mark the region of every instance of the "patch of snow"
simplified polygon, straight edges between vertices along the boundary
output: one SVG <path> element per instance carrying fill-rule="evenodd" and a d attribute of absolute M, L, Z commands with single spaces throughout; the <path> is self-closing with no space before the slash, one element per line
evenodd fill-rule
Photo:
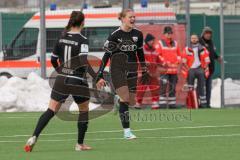
<path fill-rule="evenodd" d="M 0 112 L 6 112 L 27 111 L 44 111 L 47 109 L 48 105 L 50 99 L 51 89 L 49 85 L 48 80 L 45 80 L 40 77 L 35 73 L 30 73 L 27 78 L 28 79 L 22 79 L 17 77 L 13 77 L 9 79 L 2 77 L 0 79 Z M 74 111 L 78 110 L 78 106 L 74 103 L 70 106 L 70 111 Z M 91 110 L 96 108 L 99 106 L 92 103 L 91 102 L 89 106 Z"/>
<path fill-rule="evenodd" d="M 44 111 L 47 109 L 50 98 L 51 89 L 49 85 L 48 80 L 44 80 L 35 73 L 30 73 L 26 79 L 22 79 L 17 77 L 13 77 L 9 79 L 5 77 L 0 77 L 0 112 L 6 112 L 27 111 Z M 240 80 L 233 80 L 229 78 L 225 80 L 225 104 L 240 104 Z M 212 108 L 220 108 L 221 100 L 221 79 L 214 79 L 213 82 L 211 104 Z M 74 111 L 78 110 L 78 106 L 74 103 L 70 107 L 70 111 Z M 90 103 L 90 111 L 100 106 L 93 103 Z"/>

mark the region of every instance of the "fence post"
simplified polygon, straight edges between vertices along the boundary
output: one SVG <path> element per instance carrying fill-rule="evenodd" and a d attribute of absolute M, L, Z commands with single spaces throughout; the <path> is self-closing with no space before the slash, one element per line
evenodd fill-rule
<path fill-rule="evenodd" d="M 133 9 L 133 0 L 123 0 L 123 3 L 122 8 L 125 9 L 129 8 Z"/>
<path fill-rule="evenodd" d="M 189 47 L 190 45 L 190 39 L 191 29 L 190 14 L 190 0 L 185 0 L 185 4 L 186 16 L 185 14 L 186 18 L 186 42 L 188 43 L 186 43 Z"/>
<path fill-rule="evenodd" d="M 222 58 L 221 69 L 221 82 L 222 80 L 221 85 L 221 107 L 224 107 L 225 103 L 225 95 L 224 90 L 225 86 L 224 88 L 225 71 L 224 56 L 224 15 L 223 0 L 220 0 L 221 4 L 220 13 L 220 34 L 221 48 L 220 46 L 221 50 L 221 54 L 220 54 Z"/>
<path fill-rule="evenodd" d="M 207 25 L 207 18 L 205 13 L 203 13 L 203 26 L 206 27 Z"/>
<path fill-rule="evenodd" d="M 2 17 L 2 13 L 0 13 L 0 52 L 3 51 L 3 39 L 2 32 L 3 34 L 2 24 L 2 20 L 3 22 Z"/>
<path fill-rule="evenodd" d="M 46 79 L 46 34 L 45 17 L 45 0 L 40 0 L 40 18 L 41 16 L 40 21 L 40 40 L 41 38 L 40 45 L 40 56 L 41 72 L 41 77 L 44 79 Z"/>
<path fill-rule="evenodd" d="M 87 1 L 85 0 L 83 0 L 81 7 L 81 11 L 85 10 L 84 9 L 84 7 Z"/>

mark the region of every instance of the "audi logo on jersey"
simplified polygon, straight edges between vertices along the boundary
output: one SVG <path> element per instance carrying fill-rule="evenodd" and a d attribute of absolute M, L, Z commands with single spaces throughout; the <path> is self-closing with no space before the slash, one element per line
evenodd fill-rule
<path fill-rule="evenodd" d="M 137 49 L 137 45 L 135 44 L 131 41 L 123 41 L 123 42 L 119 44 L 119 48 L 121 51 L 126 52 L 131 51 L 129 52 L 133 51 L 136 51 Z"/>
<path fill-rule="evenodd" d="M 137 46 L 135 44 L 133 45 L 121 45 L 120 50 L 125 52 L 129 51 L 133 51 L 137 50 Z"/>
<path fill-rule="evenodd" d="M 125 52 L 129 52 L 136 51 L 137 49 L 137 45 L 135 44 L 131 41 L 126 40 L 128 41 L 122 41 L 121 43 L 117 43 L 112 41 L 106 41 L 104 45 L 104 50 L 106 50 L 106 51 L 111 53 L 119 49 L 121 51 Z"/>

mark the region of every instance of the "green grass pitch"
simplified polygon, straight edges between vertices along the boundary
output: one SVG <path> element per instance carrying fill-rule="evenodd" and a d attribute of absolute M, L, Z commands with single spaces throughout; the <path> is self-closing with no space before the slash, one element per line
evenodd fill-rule
<path fill-rule="evenodd" d="M 226 159 L 236 160 L 240 160 L 240 109 L 222 109 L 186 110 L 182 109 L 180 110 L 159 110 L 155 111 L 147 110 L 138 111 L 134 110 L 131 111 L 132 117 L 132 128 L 138 139 L 130 141 L 122 139 L 123 135 L 118 117 L 111 112 L 97 119 L 91 120 L 85 142 L 93 147 L 93 151 L 81 152 L 74 151 L 74 147 L 76 143 L 77 123 L 72 121 L 70 122 L 60 120 L 56 117 L 51 121 L 40 137 L 32 153 L 24 153 L 23 147 L 27 139 L 32 132 L 41 113 L 0 113 L 0 160 L 124 160 L 215 160 L 228 160 Z"/>

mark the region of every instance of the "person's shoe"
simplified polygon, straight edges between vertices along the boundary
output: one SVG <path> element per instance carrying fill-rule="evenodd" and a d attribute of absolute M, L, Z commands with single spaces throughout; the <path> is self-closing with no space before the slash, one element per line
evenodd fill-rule
<path fill-rule="evenodd" d="M 177 106 L 175 105 L 169 105 L 169 109 L 177 109 Z"/>
<path fill-rule="evenodd" d="M 156 110 L 159 109 L 159 105 L 158 102 L 153 102 L 151 106 L 152 110 Z"/>
<path fill-rule="evenodd" d="M 207 109 L 209 107 L 205 105 L 199 105 L 199 107 L 197 108 L 202 109 Z"/>
<path fill-rule="evenodd" d="M 138 138 L 130 131 L 124 133 L 124 138 L 128 140 L 132 140 Z"/>
<path fill-rule="evenodd" d="M 75 149 L 77 151 L 83 151 L 92 150 L 92 147 L 89 146 L 85 144 L 76 144 Z"/>
<path fill-rule="evenodd" d="M 161 108 L 158 106 L 152 106 L 151 109 L 153 110 L 157 110 Z"/>
<path fill-rule="evenodd" d="M 33 148 L 37 141 L 37 137 L 35 136 L 33 136 L 28 139 L 24 148 L 25 152 L 30 152 L 34 149 Z"/>
<path fill-rule="evenodd" d="M 133 107 L 136 109 L 142 109 L 141 105 L 142 106 L 140 103 L 135 103 L 137 104 Z"/>

